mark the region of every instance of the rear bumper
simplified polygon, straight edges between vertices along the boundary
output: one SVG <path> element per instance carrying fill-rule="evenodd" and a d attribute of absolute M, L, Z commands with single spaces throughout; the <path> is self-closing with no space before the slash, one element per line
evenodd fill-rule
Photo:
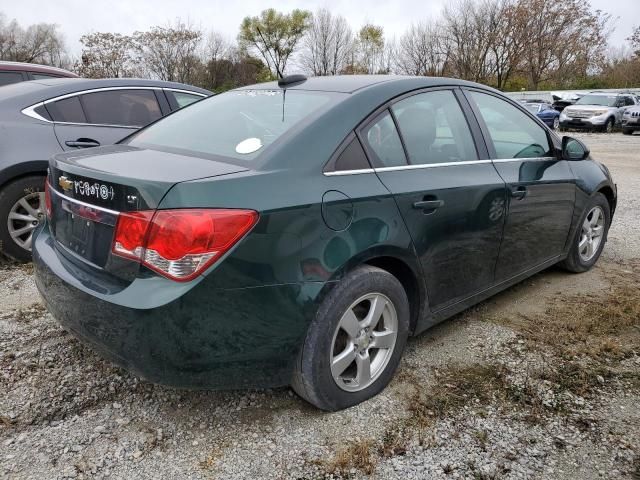
<path fill-rule="evenodd" d="M 152 382 L 184 388 L 204 388 L 209 389 L 281 386 L 289 383 L 294 362 L 310 321 L 317 308 L 317 300 L 324 283 L 316 282 L 233 289 L 210 288 L 206 279 L 166 304 L 160 305 L 158 301 L 158 284 L 154 278 L 138 279 L 118 293 L 100 292 L 91 289 L 87 279 L 83 280 L 74 265 L 55 248 L 46 226 L 36 236 L 33 251 L 36 283 L 49 310 L 60 324 L 104 357 Z M 136 297 L 143 308 L 134 308 Z"/>

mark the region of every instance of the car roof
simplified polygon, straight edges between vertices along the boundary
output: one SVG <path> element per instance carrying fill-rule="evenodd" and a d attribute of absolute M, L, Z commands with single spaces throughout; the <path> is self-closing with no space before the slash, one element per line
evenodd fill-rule
<path fill-rule="evenodd" d="M 480 86 L 471 82 L 443 77 L 406 76 L 402 75 L 336 75 L 334 76 L 328 76 L 310 77 L 306 80 L 286 87 L 287 90 L 297 90 L 318 91 L 348 93 L 353 93 L 366 88 L 387 83 L 401 82 L 405 83 L 412 80 L 423 88 L 431 86 L 450 85 Z M 239 88 L 238 90 L 277 90 L 281 89 L 277 82 L 273 81 Z"/>
<path fill-rule="evenodd" d="M 48 73 L 65 76 L 71 78 L 76 78 L 79 76 L 74 73 L 64 69 L 52 66 L 29 63 L 6 61 L 0 61 L 0 71 L 17 70 L 38 73 Z"/>
<path fill-rule="evenodd" d="M 21 103 L 32 104 L 52 98 L 85 90 L 115 87 L 153 87 L 191 91 L 212 96 L 212 92 L 201 88 L 179 83 L 154 80 L 123 78 L 107 79 L 61 78 L 54 78 L 50 79 L 29 81 L 6 85 L 0 88 L 0 102 L 7 100 L 19 99 Z"/>

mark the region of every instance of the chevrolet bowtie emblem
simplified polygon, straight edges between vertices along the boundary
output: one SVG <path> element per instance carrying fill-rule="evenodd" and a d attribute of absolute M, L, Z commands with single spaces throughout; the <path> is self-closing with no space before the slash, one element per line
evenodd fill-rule
<path fill-rule="evenodd" d="M 73 186 L 73 182 L 65 177 L 66 176 L 60 176 L 59 178 L 59 182 L 58 182 L 61 188 L 66 191 L 70 190 Z"/>

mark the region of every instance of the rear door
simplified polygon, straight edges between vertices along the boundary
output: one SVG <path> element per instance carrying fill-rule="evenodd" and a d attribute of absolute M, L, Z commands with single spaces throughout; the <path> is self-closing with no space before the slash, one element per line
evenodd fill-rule
<path fill-rule="evenodd" d="M 45 102 L 46 107 L 55 123 L 54 129 L 58 140 L 63 149 L 68 150 L 114 144 L 146 125 L 162 117 L 162 112 L 154 90 L 150 89 L 120 88 L 82 92 Z"/>
<path fill-rule="evenodd" d="M 502 234 L 505 197 L 505 186 L 488 157 L 477 124 L 466 120 L 473 117 L 461 92 L 455 89 L 433 89 L 401 98 L 359 130 L 359 134 L 379 178 L 394 195 L 400 211 L 410 232 L 424 273 L 431 311 L 437 311 L 489 286 L 492 282 Z"/>
<path fill-rule="evenodd" d="M 497 170 L 506 183 L 508 192 L 507 213 L 504 235 L 496 270 L 496 280 L 504 280 L 558 257 L 564 250 L 573 214 L 575 198 L 575 180 L 567 161 L 557 159 L 548 131 L 518 107 L 503 99 L 488 92 L 469 89 L 464 91 L 475 111 L 485 135 L 490 154 Z"/>

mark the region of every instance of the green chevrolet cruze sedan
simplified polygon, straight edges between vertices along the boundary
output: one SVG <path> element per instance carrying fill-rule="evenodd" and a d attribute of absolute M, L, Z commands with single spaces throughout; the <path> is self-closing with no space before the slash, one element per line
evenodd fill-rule
<path fill-rule="evenodd" d="M 312 78 L 296 77 L 231 91 L 194 104 L 147 127 L 114 146 L 56 155 L 50 162 L 46 197 L 48 221 L 39 229 L 33 245 L 37 285 L 54 317 L 68 330 L 118 364 L 151 381 L 186 388 L 228 388 L 291 385 L 298 394 L 321 409 L 336 410 L 352 406 L 377 394 L 389 383 L 399 363 L 407 338 L 556 263 L 575 273 L 591 269 L 603 249 L 616 203 L 616 188 L 606 167 L 589 158 L 589 151 L 579 140 L 558 137 L 524 108 L 487 86 L 443 78 L 366 76 Z"/>

